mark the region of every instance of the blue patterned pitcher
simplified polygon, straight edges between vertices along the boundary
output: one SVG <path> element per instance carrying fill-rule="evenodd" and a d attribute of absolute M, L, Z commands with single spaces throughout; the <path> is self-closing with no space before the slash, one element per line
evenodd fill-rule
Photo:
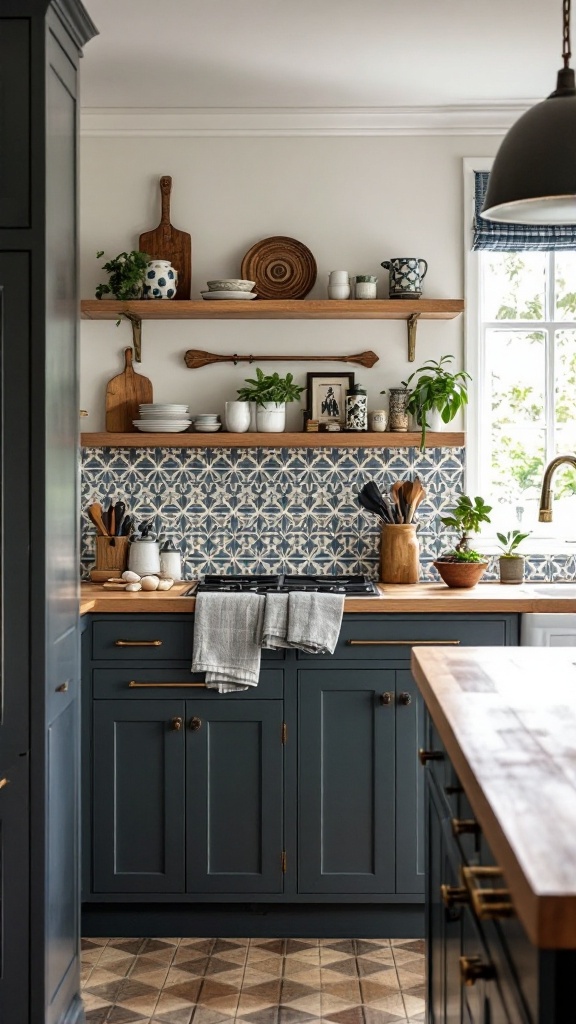
<path fill-rule="evenodd" d="M 389 271 L 389 298 L 419 298 L 422 293 L 422 282 L 427 272 L 428 264 L 424 259 L 416 258 L 395 258 L 382 262 L 381 266 Z"/>

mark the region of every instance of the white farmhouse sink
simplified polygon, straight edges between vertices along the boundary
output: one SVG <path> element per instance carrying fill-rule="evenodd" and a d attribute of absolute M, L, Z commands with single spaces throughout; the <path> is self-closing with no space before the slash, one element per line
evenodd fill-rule
<path fill-rule="evenodd" d="M 553 647 L 576 646 L 576 612 L 555 612 L 548 612 L 526 613 L 521 616 L 521 638 L 520 642 L 522 646 Z M 563 598 L 576 599 L 576 583 L 567 583 L 559 582 L 544 584 L 525 584 L 522 589 L 534 597 L 551 598 Z"/>
<path fill-rule="evenodd" d="M 528 591 L 533 595 L 547 597 L 555 597 L 576 598 L 576 583 L 565 583 L 559 582 L 548 584 L 528 584 L 523 587 L 524 590 Z"/>

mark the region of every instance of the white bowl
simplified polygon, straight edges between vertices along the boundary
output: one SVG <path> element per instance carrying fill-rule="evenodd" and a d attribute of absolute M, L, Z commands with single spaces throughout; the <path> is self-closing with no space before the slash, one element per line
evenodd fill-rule
<path fill-rule="evenodd" d="M 204 300 L 253 300 L 257 298 L 257 294 L 255 292 L 251 292 L 238 290 L 212 290 L 207 291 L 201 291 L 201 295 Z"/>
<path fill-rule="evenodd" d="M 207 281 L 207 284 L 210 291 L 243 291 L 250 292 L 254 286 L 255 282 L 242 279 L 220 279 L 218 280 Z"/>
<path fill-rule="evenodd" d="M 220 423 L 203 423 L 195 422 L 194 427 L 195 431 L 200 432 L 213 432 L 217 431 L 221 428 L 222 424 Z"/>

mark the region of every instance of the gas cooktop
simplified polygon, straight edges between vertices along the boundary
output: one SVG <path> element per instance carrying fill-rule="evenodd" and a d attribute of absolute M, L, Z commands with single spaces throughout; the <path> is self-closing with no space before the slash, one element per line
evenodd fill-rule
<path fill-rule="evenodd" d="M 375 584 L 365 575 L 289 575 L 285 574 L 269 575 L 216 575 L 207 575 L 185 594 L 216 592 L 254 592 L 262 594 L 271 593 L 287 593 L 299 591 L 343 594 L 347 596 L 380 597 L 380 593 Z"/>

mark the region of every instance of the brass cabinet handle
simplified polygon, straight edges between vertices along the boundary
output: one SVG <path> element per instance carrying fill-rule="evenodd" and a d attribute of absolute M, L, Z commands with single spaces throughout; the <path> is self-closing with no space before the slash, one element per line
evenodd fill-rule
<path fill-rule="evenodd" d="M 176 716 L 171 719 L 171 729 L 175 731 L 181 730 L 183 724 L 183 720 L 181 716 Z"/>
<path fill-rule="evenodd" d="M 66 693 L 68 690 L 68 682 L 64 682 L 55 688 L 55 692 L 62 693 Z"/>
<path fill-rule="evenodd" d="M 410 693 L 406 692 L 401 692 L 398 697 L 398 703 L 403 706 L 409 706 L 412 702 L 412 697 Z"/>
<path fill-rule="evenodd" d="M 7 777 L 3 777 L 5 778 L 0 779 L 0 789 L 4 788 L 5 786 L 9 784 L 9 780 Z"/>
<path fill-rule="evenodd" d="M 141 640 L 143 641 L 117 639 L 114 643 L 115 646 L 122 647 L 158 647 L 163 645 L 163 641 L 158 639 L 154 640 Z"/>
<path fill-rule="evenodd" d="M 386 706 L 392 704 L 393 698 L 393 694 L 390 692 L 385 692 L 380 695 L 379 700 L 380 705 Z"/>
<path fill-rule="evenodd" d="M 202 720 L 199 717 L 195 716 L 190 719 L 189 727 L 192 731 L 196 731 L 200 729 L 202 724 Z"/>
<path fill-rule="evenodd" d="M 495 866 L 478 866 L 474 867 L 461 867 L 462 879 L 469 893 L 472 907 L 479 920 L 498 920 L 514 916 L 515 912 L 509 890 L 505 888 L 483 888 L 478 884 L 478 880 L 501 878 L 503 877 L 501 869 Z"/>
<path fill-rule="evenodd" d="M 425 766 L 428 761 L 439 760 L 444 760 L 444 754 L 440 751 L 428 751 L 423 749 L 419 749 L 418 756 L 421 764 Z"/>
<path fill-rule="evenodd" d="M 178 682 L 139 682 L 131 679 L 128 683 L 128 688 L 206 688 L 206 682 L 201 682 L 182 683 Z"/>
<path fill-rule="evenodd" d="M 467 957 L 462 955 L 459 959 L 461 982 L 467 986 L 473 986 L 477 980 L 492 980 L 495 976 L 494 966 L 490 963 L 483 962 L 480 957 L 476 956 Z"/>
<path fill-rule="evenodd" d="M 473 819 L 463 819 L 451 818 L 451 827 L 453 835 L 456 836 L 464 834 L 468 834 L 479 835 L 481 830 L 479 824 Z"/>
<path fill-rule="evenodd" d="M 445 884 L 440 885 L 441 898 L 444 904 L 447 909 L 452 909 L 455 905 L 462 904 L 466 904 L 470 902 L 469 890 L 465 887 L 456 887 Z"/>
<path fill-rule="evenodd" d="M 369 640 L 349 639 L 345 642 L 349 646 L 415 646 L 456 645 L 460 645 L 460 640 Z"/>

